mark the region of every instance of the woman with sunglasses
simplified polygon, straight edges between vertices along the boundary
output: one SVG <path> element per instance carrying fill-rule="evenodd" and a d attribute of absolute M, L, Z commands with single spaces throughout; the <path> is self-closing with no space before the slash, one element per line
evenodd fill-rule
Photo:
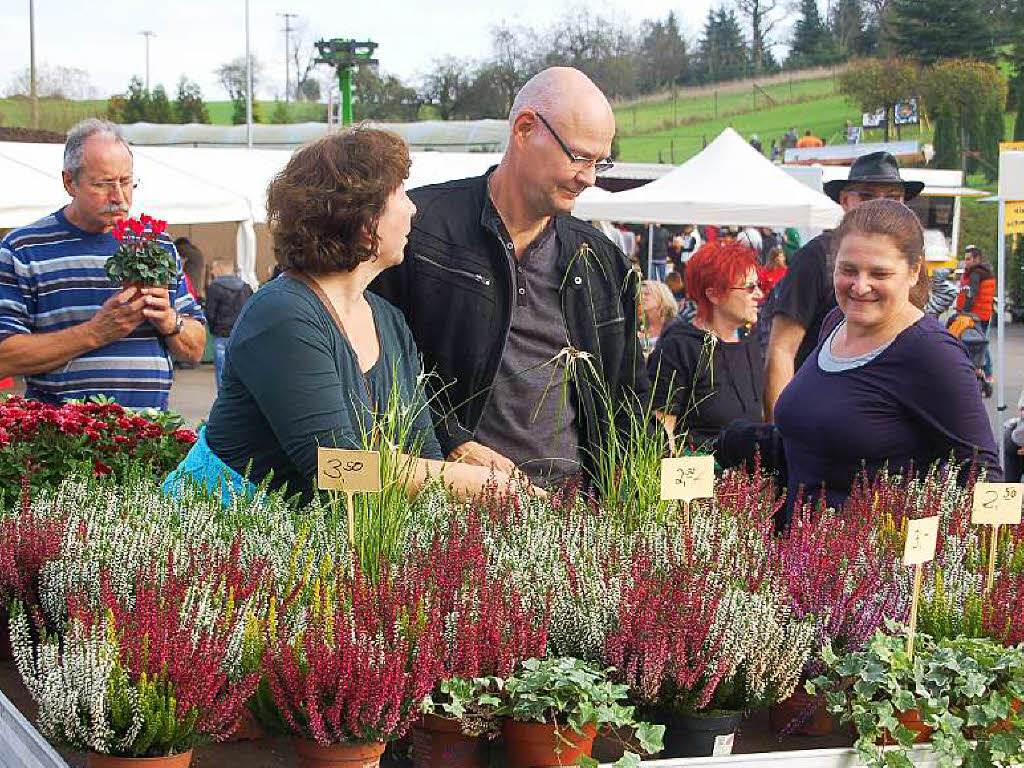
<path fill-rule="evenodd" d="M 756 335 L 746 332 L 757 320 L 759 303 L 762 297 L 757 272 L 757 256 L 751 248 L 734 240 L 719 240 L 703 245 L 688 262 L 685 275 L 687 294 L 697 302 L 697 313 L 691 322 L 675 321 L 665 329 L 647 362 L 649 376 L 653 386 L 653 405 L 668 431 L 695 448 L 712 451 L 717 448 L 720 432 L 735 419 L 758 422 L 762 421 L 762 361 Z"/>

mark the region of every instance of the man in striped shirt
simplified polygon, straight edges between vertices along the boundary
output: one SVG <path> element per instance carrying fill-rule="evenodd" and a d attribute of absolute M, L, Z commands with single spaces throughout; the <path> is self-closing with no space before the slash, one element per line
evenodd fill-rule
<path fill-rule="evenodd" d="M 73 200 L 66 207 L 28 226 L 12 231 L 0 244 L 0 376 L 23 375 L 26 381 L 26 396 L 53 403 L 103 394 L 128 407 L 166 409 L 173 374 L 172 357 L 198 363 L 205 347 L 205 317 L 186 289 L 179 260 L 176 286 L 121 289 L 110 282 L 104 272 L 105 262 L 119 247 L 111 232 L 115 221 L 127 218 L 135 183 L 131 150 L 117 127 L 111 123 L 91 118 L 70 129 L 64 149 L 63 186 Z M 177 258 L 171 238 L 161 234 L 159 241 Z"/>

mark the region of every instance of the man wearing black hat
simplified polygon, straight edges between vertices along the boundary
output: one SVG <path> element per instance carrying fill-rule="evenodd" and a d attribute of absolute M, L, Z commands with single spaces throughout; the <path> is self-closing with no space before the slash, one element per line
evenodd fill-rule
<path fill-rule="evenodd" d="M 816 346 L 822 323 L 828 312 L 837 305 L 833 285 L 830 260 L 831 232 L 827 231 L 810 241 L 794 255 L 792 266 L 778 286 L 767 352 L 764 393 L 766 421 L 772 422 L 775 402 L 796 371 Z M 905 202 L 917 196 L 924 187 L 923 183 L 901 180 L 896 159 L 887 152 L 877 152 L 858 157 L 851 167 L 848 179 L 826 182 L 823 191 L 847 212 L 872 199 L 887 198 Z"/>

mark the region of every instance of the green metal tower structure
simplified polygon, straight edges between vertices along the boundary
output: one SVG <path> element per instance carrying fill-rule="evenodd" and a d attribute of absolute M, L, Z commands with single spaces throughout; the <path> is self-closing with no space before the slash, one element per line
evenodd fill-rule
<path fill-rule="evenodd" d="M 335 68 L 338 78 L 342 104 L 342 125 L 349 125 L 353 123 L 352 104 L 352 73 L 355 67 L 378 64 L 377 60 L 372 58 L 373 53 L 379 45 L 373 42 L 336 38 L 328 40 L 318 40 L 315 44 L 319 53 L 316 63 L 329 65 Z"/>

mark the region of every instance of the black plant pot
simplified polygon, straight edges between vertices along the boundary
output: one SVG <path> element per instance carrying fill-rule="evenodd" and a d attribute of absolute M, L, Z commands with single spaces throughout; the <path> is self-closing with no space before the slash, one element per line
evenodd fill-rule
<path fill-rule="evenodd" d="M 708 715 L 678 715 L 666 724 L 666 731 L 664 737 L 664 749 L 661 758 L 714 756 L 731 754 L 734 735 L 742 718 L 742 712 L 727 712 Z"/>

